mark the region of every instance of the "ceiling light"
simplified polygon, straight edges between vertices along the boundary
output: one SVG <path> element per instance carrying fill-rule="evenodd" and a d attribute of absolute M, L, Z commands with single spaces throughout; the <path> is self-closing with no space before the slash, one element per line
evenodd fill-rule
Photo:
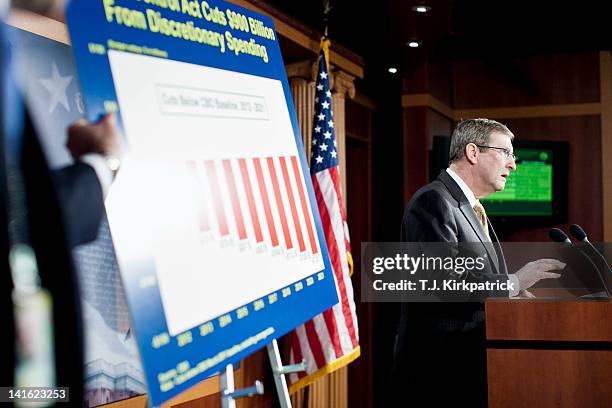
<path fill-rule="evenodd" d="M 422 5 L 412 6 L 412 10 L 418 13 L 425 14 L 432 10 L 430 6 L 428 6 Z"/>
<path fill-rule="evenodd" d="M 421 45 L 419 41 L 415 40 L 412 40 L 408 42 L 407 41 L 406 45 L 411 48 L 417 48 Z"/>
<path fill-rule="evenodd" d="M 398 71 L 398 69 L 397 68 L 392 66 L 388 68 L 388 72 L 392 74 L 396 74 Z"/>

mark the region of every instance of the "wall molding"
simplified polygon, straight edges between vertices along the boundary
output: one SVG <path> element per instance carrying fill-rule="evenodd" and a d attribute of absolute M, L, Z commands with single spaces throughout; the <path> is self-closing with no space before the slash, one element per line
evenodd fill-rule
<path fill-rule="evenodd" d="M 441 114 L 447 118 L 451 120 L 455 120 L 455 110 L 444 103 L 430 94 L 425 93 L 423 94 L 408 94 L 402 95 L 401 104 L 402 102 L 402 107 L 423 107 L 425 106 Z"/>
<path fill-rule="evenodd" d="M 602 107 L 602 103 L 595 102 L 589 103 L 521 106 L 490 108 L 466 109 L 454 109 L 450 107 L 430 94 L 406 94 L 402 96 L 402 107 L 427 107 L 441 114 L 447 118 L 454 121 L 459 121 L 464 119 L 482 117 L 501 119 L 511 119 L 545 117 L 581 116 L 590 115 L 600 115 L 605 111 Z"/>
<path fill-rule="evenodd" d="M 577 104 L 539 105 L 477 109 L 455 110 L 455 120 L 480 117 L 486 117 L 502 119 L 534 118 L 541 117 L 557 117 L 572 116 L 601 115 L 601 103 L 581 103 Z"/>

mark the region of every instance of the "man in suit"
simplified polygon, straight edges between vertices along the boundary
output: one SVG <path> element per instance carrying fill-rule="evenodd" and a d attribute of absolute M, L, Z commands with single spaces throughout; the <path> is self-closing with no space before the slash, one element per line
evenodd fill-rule
<path fill-rule="evenodd" d="M 552 271 L 561 269 L 566 265 L 554 259 L 542 259 L 529 263 L 515 273 L 509 276 L 499 242 L 479 199 L 504 189 L 508 175 L 516 169 L 512 143 L 514 135 L 504 124 L 488 119 L 471 119 L 459 123 L 452 135 L 449 156 L 449 168 L 441 172 L 438 179 L 418 190 L 410 200 L 405 210 L 401 228 L 401 241 L 406 242 L 470 243 L 471 248 L 480 248 L 489 261 L 484 273 L 470 273 L 460 278 L 468 281 L 481 282 L 501 277 L 513 284 L 509 296 L 523 295 L 530 298 L 529 288 L 541 279 L 560 277 Z M 484 342 L 484 308 L 482 302 L 460 303 L 403 303 L 395 356 L 394 387 L 411 401 L 427 401 L 426 406 L 464 405 L 472 407 L 486 406 L 486 364 Z"/>
<path fill-rule="evenodd" d="M 50 172 L 34 128 L 17 89 L 7 41 L 5 27 L 0 25 L 0 169 L 0 249 L 3 267 L 0 282 L 3 300 L 0 304 L 0 317 L 8 333 L 7 338 L 15 339 L 12 296 L 19 292 L 20 268 L 8 261 L 14 258 L 15 248 L 27 247 L 33 249 L 35 270 L 42 286 L 48 290 L 52 298 L 54 376 L 56 385 L 70 387 L 71 404 L 80 405 L 82 400 L 83 368 L 80 302 L 77 282 L 70 250 L 77 245 L 96 238 L 99 223 L 103 214 L 103 199 L 118 168 L 121 145 L 113 115 L 107 115 L 95 124 L 77 123 L 69 128 L 67 146 L 75 160 L 75 164 Z M 0 379 L 4 385 L 13 385 L 13 375 L 15 368 L 15 348 L 6 346 L 1 353 Z M 16 2 L 18 6 L 38 5 L 43 10 L 54 10 L 52 1 Z M 42 341 L 35 327 L 23 327 L 20 336 L 38 336 L 37 341 Z M 8 2 L 0 2 L 0 20 L 5 18 Z"/>

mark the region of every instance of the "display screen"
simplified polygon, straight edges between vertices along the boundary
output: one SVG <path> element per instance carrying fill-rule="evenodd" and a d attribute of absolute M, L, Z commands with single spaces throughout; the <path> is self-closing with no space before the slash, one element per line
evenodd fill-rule
<path fill-rule="evenodd" d="M 509 175 L 505 189 L 481 200 L 486 209 L 488 215 L 493 216 L 553 216 L 553 163 L 554 155 L 552 149 L 536 148 L 516 148 L 514 152 L 516 156 L 516 170 Z"/>

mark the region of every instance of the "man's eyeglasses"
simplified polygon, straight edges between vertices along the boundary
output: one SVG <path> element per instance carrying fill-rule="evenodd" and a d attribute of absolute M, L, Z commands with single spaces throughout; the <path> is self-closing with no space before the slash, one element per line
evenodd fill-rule
<path fill-rule="evenodd" d="M 512 153 L 509 149 L 500 147 L 489 146 L 485 145 L 476 145 L 477 147 L 482 148 L 493 149 L 498 150 L 502 152 L 506 160 L 510 159 L 511 157 L 515 162 L 516 160 L 516 155 Z"/>

